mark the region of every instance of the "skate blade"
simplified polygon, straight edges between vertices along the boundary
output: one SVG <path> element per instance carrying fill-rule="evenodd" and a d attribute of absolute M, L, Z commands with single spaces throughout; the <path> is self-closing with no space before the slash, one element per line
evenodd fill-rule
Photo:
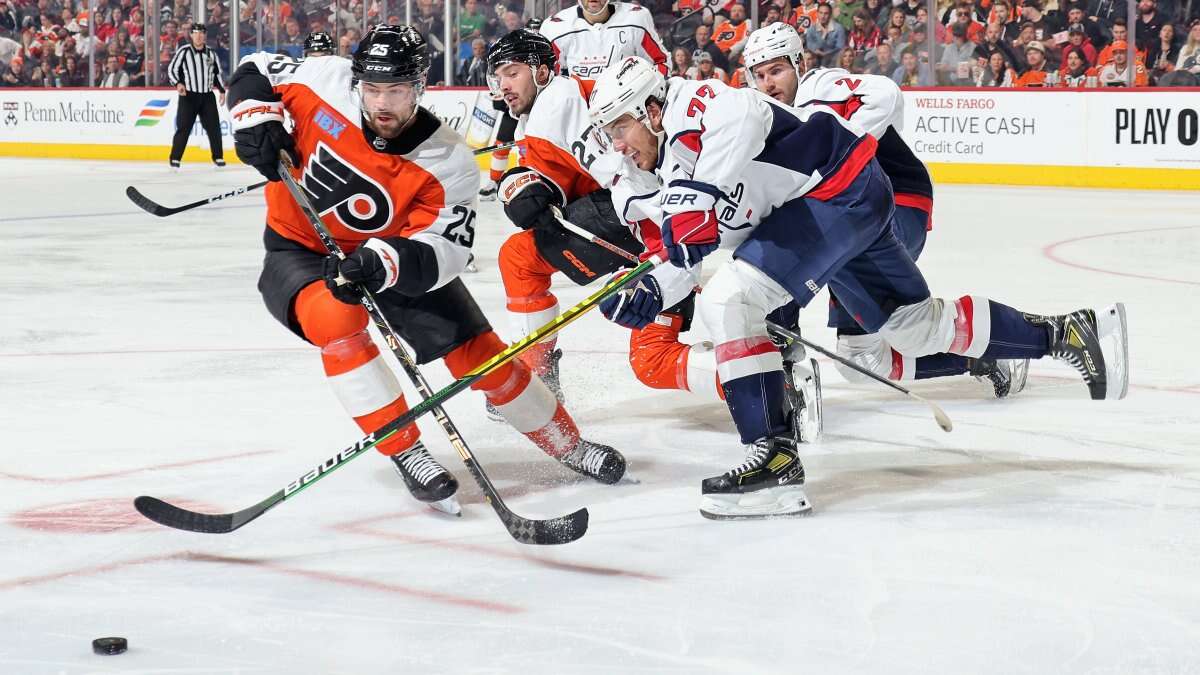
<path fill-rule="evenodd" d="M 455 517 L 461 517 L 462 509 L 455 496 L 453 495 L 442 500 L 431 502 L 427 502 L 428 506 L 435 511 L 442 514 Z"/>
<path fill-rule="evenodd" d="M 1030 360 L 1028 359 L 1015 359 L 1010 361 L 1010 388 L 1006 398 L 1014 395 L 1022 391 L 1026 387 Z"/>
<path fill-rule="evenodd" d="M 704 517 L 711 520 L 731 520 L 766 519 L 805 516 L 811 513 L 811 504 L 801 486 L 794 485 L 776 487 L 745 494 L 714 494 L 702 495 L 700 513 Z"/>
<path fill-rule="evenodd" d="M 1101 350 L 1105 360 L 1106 382 L 1105 399 L 1110 400 L 1124 399 L 1127 394 L 1129 382 L 1128 363 L 1128 340 L 1126 311 L 1123 302 L 1110 306 L 1096 312 L 1097 334 L 1101 341 Z M 1113 341 L 1112 345 L 1105 345 L 1108 339 Z"/>
<path fill-rule="evenodd" d="M 805 413 L 803 417 L 800 442 L 805 443 L 814 443 L 820 439 L 823 431 L 823 404 L 821 388 L 819 365 L 815 359 L 810 359 L 811 375 L 807 375 L 801 381 L 806 404 Z"/>

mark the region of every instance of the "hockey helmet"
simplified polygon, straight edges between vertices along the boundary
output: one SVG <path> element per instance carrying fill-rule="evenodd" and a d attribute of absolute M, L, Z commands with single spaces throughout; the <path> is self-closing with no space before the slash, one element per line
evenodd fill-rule
<path fill-rule="evenodd" d="M 360 41 L 353 56 L 352 73 L 355 81 L 382 83 L 415 83 L 422 89 L 431 63 L 425 40 L 416 29 L 406 25 L 379 25 L 370 30 Z"/>
<path fill-rule="evenodd" d="M 333 54 L 334 50 L 334 44 L 331 36 L 326 31 L 315 31 L 309 33 L 305 40 L 303 51 L 305 56 L 309 56 L 315 53 Z"/>
<path fill-rule="evenodd" d="M 803 62 L 803 40 L 793 27 L 785 23 L 777 22 L 753 31 L 748 38 L 743 54 L 745 66 L 745 73 L 749 86 L 755 87 L 754 67 L 780 57 L 788 58 L 799 75 Z"/>
<path fill-rule="evenodd" d="M 641 122 L 647 118 L 646 103 L 652 99 L 662 102 L 666 96 L 666 80 L 657 68 L 645 59 L 635 56 L 629 56 L 603 71 L 596 80 L 589 102 L 589 115 L 591 123 L 598 129 L 602 129 L 628 113 Z"/>
<path fill-rule="evenodd" d="M 539 33 L 523 28 L 512 31 L 501 38 L 487 51 L 487 76 L 489 87 L 492 91 L 499 92 L 499 84 L 496 72 L 498 68 L 511 63 L 520 63 L 528 65 L 536 74 L 537 67 L 543 65 L 548 66 L 552 78 L 558 67 L 558 58 L 549 40 Z M 536 76 L 533 81 L 539 91 L 549 83 L 549 79 L 544 83 L 538 83 Z"/>

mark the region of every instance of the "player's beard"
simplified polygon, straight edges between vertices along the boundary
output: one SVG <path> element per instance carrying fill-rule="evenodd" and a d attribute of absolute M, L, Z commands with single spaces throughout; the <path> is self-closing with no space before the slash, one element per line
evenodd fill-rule
<path fill-rule="evenodd" d="M 399 136 L 415 117 L 416 105 L 408 111 L 363 111 L 369 127 L 377 136 L 386 139 L 393 139 Z"/>

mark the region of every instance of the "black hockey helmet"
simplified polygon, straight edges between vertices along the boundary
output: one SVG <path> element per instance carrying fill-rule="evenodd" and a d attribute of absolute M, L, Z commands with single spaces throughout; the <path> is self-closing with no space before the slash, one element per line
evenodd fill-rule
<path fill-rule="evenodd" d="M 387 83 L 402 82 L 424 82 L 431 63 L 425 40 L 417 30 L 408 25 L 377 25 L 361 39 L 353 56 L 352 73 L 355 80 L 367 82 Z"/>
<path fill-rule="evenodd" d="M 309 33 L 306 37 L 303 50 L 306 57 L 314 52 L 324 52 L 330 54 L 334 53 L 334 44 L 331 36 L 326 31 L 315 31 Z"/>
<path fill-rule="evenodd" d="M 498 67 L 508 63 L 525 63 L 535 68 L 540 65 L 547 65 L 553 75 L 557 72 L 557 57 L 549 40 L 539 33 L 523 28 L 512 31 L 498 40 L 489 50 L 487 56 L 488 71 L 493 74 Z"/>

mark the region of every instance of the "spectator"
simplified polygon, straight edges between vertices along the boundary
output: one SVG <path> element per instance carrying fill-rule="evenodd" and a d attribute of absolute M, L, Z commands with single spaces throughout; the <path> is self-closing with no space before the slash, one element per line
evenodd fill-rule
<path fill-rule="evenodd" d="M 728 78 L 726 70 L 716 67 L 712 56 L 708 51 L 696 50 L 693 54 L 695 65 L 689 72 L 689 79 L 698 80 L 717 79 L 724 83 L 728 83 Z"/>
<path fill-rule="evenodd" d="M 1046 42 L 1051 41 L 1054 34 L 1060 31 L 1060 26 L 1054 18 L 1042 12 L 1042 0 L 1024 0 L 1022 7 L 1022 16 L 1025 22 L 1032 23 L 1034 30 L 1034 39 L 1042 43 L 1044 47 Z"/>
<path fill-rule="evenodd" d="M 1014 54 L 1017 58 L 1013 64 L 1018 72 L 1024 72 L 1028 67 L 1026 59 L 1026 50 L 1029 45 L 1034 42 L 1035 29 L 1031 22 L 1024 22 L 1018 37 L 1012 45 Z"/>
<path fill-rule="evenodd" d="M 1157 7 L 1157 0 L 1140 0 L 1137 6 L 1139 16 L 1135 26 L 1136 43 L 1140 49 L 1146 49 L 1159 41 L 1159 33 L 1164 23 L 1163 18 Z"/>
<path fill-rule="evenodd" d="M 145 22 L 144 15 L 140 6 L 135 5 L 130 11 L 129 19 L 124 23 L 123 27 L 132 38 L 143 34 Z"/>
<path fill-rule="evenodd" d="M 827 3 L 820 3 L 818 7 L 817 21 L 804 36 L 804 43 L 807 51 L 813 53 L 817 58 L 820 65 L 824 67 L 830 67 L 836 64 L 839 52 L 846 46 L 846 31 L 839 23 L 832 21 L 832 6 Z"/>
<path fill-rule="evenodd" d="M 504 34 L 514 31 L 523 27 L 521 17 L 518 13 L 511 11 L 505 11 L 502 17 L 504 28 Z"/>
<path fill-rule="evenodd" d="M 109 19 L 97 23 L 96 36 L 101 42 L 109 42 L 115 34 L 122 19 L 122 11 L 120 7 L 114 7 Z"/>
<path fill-rule="evenodd" d="M 6 63 L 0 62 L 0 87 L 19 87 L 25 84 L 21 78 L 21 72 L 23 68 L 23 59 L 19 56 L 14 56 L 10 63 Z"/>
<path fill-rule="evenodd" d="M 1125 21 L 1127 0 L 1089 0 L 1087 12 L 1089 18 L 1093 21 L 1097 22 L 1106 33 L 1110 33 L 1118 20 Z"/>
<path fill-rule="evenodd" d="M 902 87 L 911 87 L 915 86 L 924 87 L 933 86 L 933 77 L 926 64 L 919 64 L 917 55 L 912 48 L 907 48 L 902 52 L 901 64 L 892 75 L 892 80 Z"/>
<path fill-rule="evenodd" d="M 954 11 L 954 21 L 950 24 L 951 30 L 955 26 L 962 25 L 966 32 L 965 39 L 971 43 L 976 44 L 982 41 L 985 28 L 984 24 L 974 20 L 973 16 L 974 12 L 972 4 L 968 2 L 959 2 Z M 956 39 L 952 30 L 942 42 L 949 43 Z"/>
<path fill-rule="evenodd" d="M 866 52 L 875 48 L 880 44 L 882 36 L 880 31 L 873 21 L 868 10 L 864 8 L 857 11 L 852 18 L 852 28 L 847 39 L 847 49 L 858 55 L 865 55 Z"/>
<path fill-rule="evenodd" d="M 85 74 L 79 66 L 78 57 L 73 54 L 65 56 L 62 63 L 55 73 L 55 86 L 60 88 L 65 87 L 81 87 L 86 86 L 86 81 Z"/>
<path fill-rule="evenodd" d="M 460 41 L 484 37 L 488 22 L 487 17 L 479 8 L 477 0 L 465 0 L 459 12 L 458 27 L 458 35 Z"/>
<path fill-rule="evenodd" d="M 852 73 L 861 73 L 862 71 L 858 64 L 858 60 L 854 51 L 846 47 L 839 53 L 838 58 L 837 67 L 841 68 Z"/>
<path fill-rule="evenodd" d="M 1012 11 L 1010 3 L 1006 0 L 996 0 L 993 5 L 990 15 L 989 23 L 997 23 L 1001 28 L 1001 39 L 1005 42 L 1010 43 L 1015 41 L 1020 31 L 1020 22 L 1016 21 Z"/>
<path fill-rule="evenodd" d="M 1087 17 L 1083 9 L 1076 6 L 1069 9 L 1067 15 L 1067 21 L 1068 29 L 1073 26 L 1077 25 L 1082 27 L 1087 41 L 1097 49 L 1104 39 L 1103 34 L 1098 24 Z"/>
<path fill-rule="evenodd" d="M 970 86 L 973 81 L 971 66 L 975 60 L 974 54 L 976 45 L 967 39 L 968 26 L 960 22 L 956 22 L 950 29 L 954 40 L 944 48 L 941 58 L 936 65 L 936 69 L 939 83 L 954 86 Z"/>
<path fill-rule="evenodd" d="M 1175 70 L 1175 61 L 1180 60 L 1180 53 L 1181 41 L 1175 39 L 1175 24 L 1165 23 L 1158 33 L 1158 41 L 1151 43 L 1150 49 L 1146 49 L 1146 65 L 1150 66 L 1151 75 L 1156 83 L 1165 74 Z"/>
<path fill-rule="evenodd" d="M 704 24 L 702 24 L 695 29 L 695 46 L 694 51 L 703 51 L 709 54 L 712 58 L 715 67 L 722 70 L 727 70 L 729 63 L 727 57 L 711 40 L 712 28 Z M 695 60 L 695 54 L 693 54 L 693 60 Z"/>
<path fill-rule="evenodd" d="M 782 21 L 782 17 L 780 9 L 777 5 L 771 4 L 766 8 L 765 15 L 762 22 L 763 27 Z"/>
<path fill-rule="evenodd" d="M 803 55 L 804 68 L 804 72 L 807 72 L 818 67 L 817 57 L 813 54 L 811 52 L 805 51 Z"/>
<path fill-rule="evenodd" d="M 788 23 L 794 27 L 803 38 L 806 32 L 818 21 L 819 5 L 819 0 L 799 0 L 799 4 L 795 9 Z"/>
<path fill-rule="evenodd" d="M 0 0 L 0 36 L 11 37 L 15 35 L 20 24 L 15 10 L 4 0 Z"/>
<path fill-rule="evenodd" d="M 302 47 L 304 42 L 305 35 L 301 31 L 299 23 L 295 17 L 288 17 L 285 21 L 285 32 L 281 43 L 290 47 Z"/>
<path fill-rule="evenodd" d="M 740 59 L 750 32 L 750 25 L 747 20 L 745 6 L 741 4 L 733 4 L 729 10 L 729 19 L 721 24 L 717 30 L 714 42 L 727 58 L 727 63 L 737 63 Z"/>
<path fill-rule="evenodd" d="M 130 83 L 130 79 L 128 75 L 121 67 L 118 57 L 114 56 L 109 56 L 106 61 L 104 76 L 100 79 L 99 87 L 104 88 L 123 88 L 128 87 Z"/>
<path fill-rule="evenodd" d="M 878 45 L 873 52 L 874 58 L 868 60 L 868 65 L 865 72 L 874 75 L 879 75 L 890 78 L 899 65 L 893 58 L 893 48 L 891 44 L 885 42 Z"/>
<path fill-rule="evenodd" d="M 907 41 L 899 47 L 900 54 L 907 50 L 912 50 L 917 57 L 919 61 L 927 70 L 931 61 L 937 61 L 936 56 L 932 59 L 930 58 L 926 27 L 922 25 L 914 25 Z M 933 47 L 937 50 L 937 44 Z"/>
<path fill-rule="evenodd" d="M 1101 86 L 1127 86 L 1128 70 L 1127 43 L 1123 41 L 1117 41 L 1112 44 L 1112 62 L 1105 65 L 1099 69 L 1098 78 Z M 1134 86 L 1148 86 L 1148 74 L 1141 62 L 1134 64 Z"/>
<path fill-rule="evenodd" d="M 1012 48 L 1003 38 L 1003 29 L 999 23 L 990 23 L 985 30 L 983 42 L 977 45 L 974 53 L 976 57 L 986 64 L 993 53 L 1000 52 L 1010 66 L 1019 62 Z"/>
<path fill-rule="evenodd" d="M 1007 62 L 1002 52 L 995 51 L 990 54 L 986 67 L 982 71 L 976 81 L 976 86 L 983 87 L 1014 87 L 1014 71 Z"/>
<path fill-rule="evenodd" d="M 1082 24 L 1072 24 L 1069 29 L 1068 43 L 1063 49 L 1063 59 L 1065 63 L 1067 53 L 1077 51 L 1080 53 L 1087 66 L 1091 67 L 1096 65 L 1097 53 L 1096 49 L 1086 37 L 1086 30 Z"/>
<path fill-rule="evenodd" d="M 1068 50 L 1064 60 L 1064 68 L 1060 75 L 1059 87 L 1081 88 L 1089 85 L 1087 78 L 1095 76 L 1095 71 L 1088 66 L 1081 50 Z"/>
<path fill-rule="evenodd" d="M 939 22 L 934 22 L 934 36 L 936 41 L 941 42 L 948 42 L 950 38 L 950 34 L 946 26 Z M 911 25 L 919 24 L 928 26 L 928 10 L 923 6 L 918 8 L 916 16 Z"/>
<path fill-rule="evenodd" d="M 343 35 L 339 38 L 337 55 L 344 58 L 350 58 L 354 50 L 355 46 L 349 35 Z"/>
<path fill-rule="evenodd" d="M 676 47 L 672 52 L 672 61 L 668 76 L 671 77 L 679 77 L 688 78 L 690 70 L 693 66 L 691 55 L 691 51 L 683 47 Z"/>
<path fill-rule="evenodd" d="M 888 13 L 889 18 L 883 29 L 884 34 L 890 34 L 889 32 L 893 27 L 896 28 L 901 36 L 908 32 L 908 28 L 907 17 L 903 9 L 894 6 Z"/>
<path fill-rule="evenodd" d="M 1190 23 L 1186 42 L 1180 50 L 1175 69 L 1200 76 L 1200 19 L 1193 19 Z"/>
<path fill-rule="evenodd" d="M 1015 87 L 1042 87 L 1054 85 L 1056 78 L 1051 78 L 1046 59 L 1046 48 L 1040 41 L 1032 41 L 1025 47 L 1026 69 L 1015 82 Z"/>
<path fill-rule="evenodd" d="M 463 62 L 458 75 L 458 82 L 464 86 L 488 86 L 487 79 L 487 64 L 486 60 L 487 44 L 483 38 L 477 37 L 471 41 L 471 56 Z"/>
<path fill-rule="evenodd" d="M 145 77 L 145 39 L 141 36 L 135 36 L 131 41 L 133 51 L 127 55 L 124 65 L 124 67 L 130 78 L 130 86 L 138 87 L 145 86 L 146 82 Z"/>
<path fill-rule="evenodd" d="M 883 41 L 897 48 L 903 44 L 903 29 L 893 25 L 888 25 L 885 30 L 885 36 Z"/>
<path fill-rule="evenodd" d="M 1097 57 L 1097 66 L 1103 66 L 1113 61 L 1113 46 L 1116 42 L 1127 43 L 1127 28 L 1124 19 L 1119 19 L 1112 25 L 1113 42 L 1100 51 Z M 1136 59 L 1144 63 L 1147 54 L 1145 49 L 1136 49 Z"/>

